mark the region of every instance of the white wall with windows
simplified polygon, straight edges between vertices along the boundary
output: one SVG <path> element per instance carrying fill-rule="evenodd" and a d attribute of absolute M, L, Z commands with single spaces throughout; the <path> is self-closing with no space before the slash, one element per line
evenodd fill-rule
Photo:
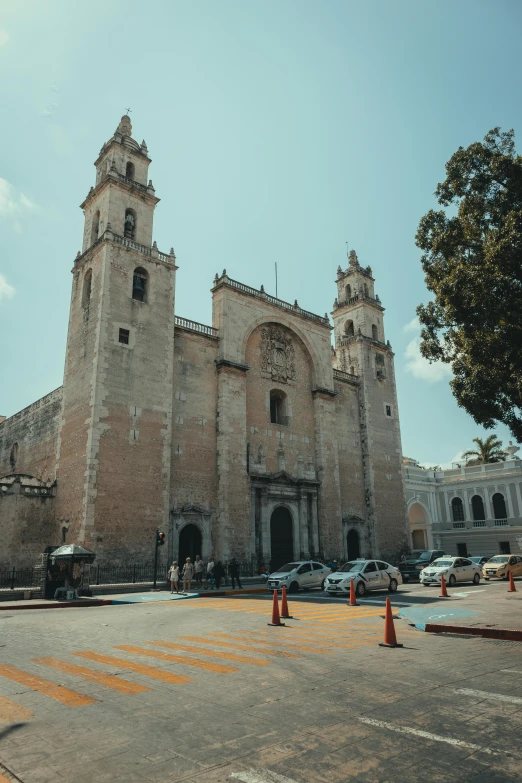
<path fill-rule="evenodd" d="M 505 462 L 456 467 L 451 470 L 440 471 L 426 470 L 414 459 L 403 458 L 407 508 L 410 527 L 412 549 L 431 548 L 441 548 L 451 555 L 492 555 L 500 553 L 522 553 L 522 461 L 512 455 Z"/>

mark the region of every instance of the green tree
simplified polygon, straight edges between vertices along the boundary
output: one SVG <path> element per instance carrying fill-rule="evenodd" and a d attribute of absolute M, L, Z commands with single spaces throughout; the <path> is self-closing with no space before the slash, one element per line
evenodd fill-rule
<path fill-rule="evenodd" d="M 490 435 L 484 440 L 478 437 L 472 440 L 476 445 L 476 449 L 471 449 L 462 453 L 462 458 L 469 460 L 469 464 L 479 464 L 499 462 L 505 460 L 507 455 L 502 448 L 502 442 L 494 435 Z"/>
<path fill-rule="evenodd" d="M 438 185 L 435 194 L 443 210 L 430 210 L 420 221 L 415 243 L 423 252 L 422 261 L 427 287 L 434 295 L 433 300 L 416 308 L 422 327 L 420 351 L 426 359 L 450 363 L 454 376 L 450 384 L 458 403 L 480 424 L 489 430 L 498 421 L 504 422 L 518 441 L 522 440 L 522 159 L 515 152 L 513 131 L 503 132 L 497 127 L 488 133 L 483 141 L 458 149 L 446 165 L 446 180 Z"/>

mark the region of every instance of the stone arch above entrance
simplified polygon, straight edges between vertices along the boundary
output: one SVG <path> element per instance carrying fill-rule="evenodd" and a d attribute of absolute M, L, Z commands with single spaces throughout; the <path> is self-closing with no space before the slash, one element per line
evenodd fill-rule
<path fill-rule="evenodd" d="M 358 531 L 353 528 L 347 533 L 347 550 L 348 560 L 353 560 L 360 557 L 360 537 Z"/>
<path fill-rule="evenodd" d="M 201 556 L 202 552 L 202 535 L 198 526 L 194 524 L 186 524 L 181 530 L 179 535 L 178 562 L 181 568 L 185 562 L 187 557 L 190 557 L 192 562 L 194 562 L 197 554 Z"/>
<path fill-rule="evenodd" d="M 288 508 L 281 506 L 277 506 L 272 513 L 270 523 L 270 536 L 271 558 L 270 569 L 272 572 L 287 562 L 292 561 L 294 557 L 293 524 L 292 516 Z"/>
<path fill-rule="evenodd" d="M 410 523 L 417 524 L 424 524 L 428 521 L 426 511 L 423 505 L 418 502 L 414 502 L 408 509 L 408 519 Z"/>

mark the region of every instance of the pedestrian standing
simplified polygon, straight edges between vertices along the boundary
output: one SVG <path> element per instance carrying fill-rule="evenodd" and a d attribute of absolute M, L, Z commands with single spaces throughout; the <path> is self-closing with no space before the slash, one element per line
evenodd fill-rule
<path fill-rule="evenodd" d="M 236 559 L 234 557 L 230 563 L 229 571 L 231 578 L 232 585 L 232 589 L 235 589 L 235 581 L 237 580 L 239 590 L 243 588 L 242 587 L 239 575 L 239 565 Z"/>
<path fill-rule="evenodd" d="M 210 555 L 207 565 L 206 572 L 206 579 L 205 588 L 207 588 L 209 583 L 212 588 L 215 589 L 214 576 L 214 571 L 215 565 L 213 555 Z"/>
<path fill-rule="evenodd" d="M 225 571 L 221 561 L 218 561 L 213 570 L 216 586 L 217 591 L 220 589 L 221 581 L 225 575 Z"/>
<path fill-rule="evenodd" d="M 175 593 L 173 592 L 179 593 L 179 572 L 180 570 L 176 561 L 174 561 L 170 567 L 168 577 L 170 581 L 171 585 L 171 594 Z"/>
<path fill-rule="evenodd" d="M 194 565 L 194 569 L 195 577 L 197 585 L 201 588 L 202 584 L 202 580 L 204 569 L 204 564 L 199 555 L 197 555 Z"/>
<path fill-rule="evenodd" d="M 194 573 L 194 567 L 189 556 L 188 558 L 187 556 L 185 565 L 183 571 L 183 592 L 185 593 L 190 590 L 191 583 Z"/>

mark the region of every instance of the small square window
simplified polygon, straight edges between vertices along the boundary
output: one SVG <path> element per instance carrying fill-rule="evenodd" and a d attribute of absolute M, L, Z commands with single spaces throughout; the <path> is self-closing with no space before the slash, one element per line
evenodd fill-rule
<path fill-rule="evenodd" d="M 128 345 L 129 343 L 129 330 L 123 328 L 119 328 L 119 342 L 123 344 Z"/>
<path fill-rule="evenodd" d="M 386 416 L 391 417 L 392 415 L 392 410 L 390 405 L 386 405 L 385 408 L 386 412 Z"/>

